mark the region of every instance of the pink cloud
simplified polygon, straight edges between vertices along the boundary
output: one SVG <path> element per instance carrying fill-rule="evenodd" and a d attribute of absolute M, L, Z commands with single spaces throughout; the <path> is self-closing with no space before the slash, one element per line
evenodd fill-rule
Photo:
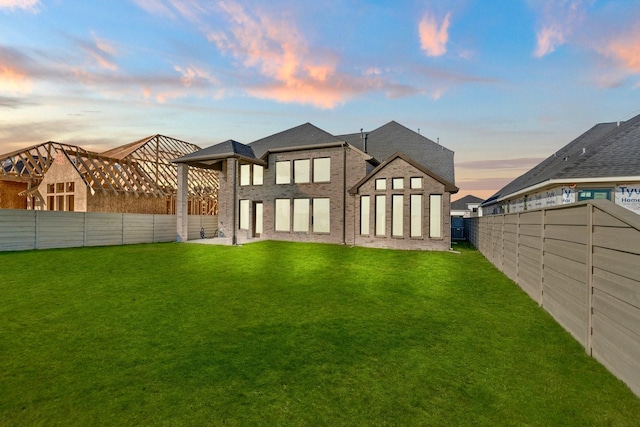
<path fill-rule="evenodd" d="M 588 7 L 595 1 L 593 0 L 532 0 L 528 2 L 534 10 L 538 13 L 538 28 L 536 31 L 536 38 L 537 42 L 533 54 L 535 57 L 540 58 L 555 51 L 560 46 L 566 43 L 575 30 L 583 21 Z"/>
<path fill-rule="evenodd" d="M 635 32 L 609 41 L 603 53 L 613 58 L 626 70 L 632 73 L 640 73 L 640 29 Z"/>
<path fill-rule="evenodd" d="M 9 9 L 11 10 L 16 9 L 20 9 L 35 13 L 39 12 L 39 8 L 41 5 L 40 0 L 0 0 L 0 9 Z"/>
<path fill-rule="evenodd" d="M 448 30 L 450 22 L 450 13 L 447 14 L 439 25 L 434 16 L 427 13 L 423 17 L 419 24 L 419 32 L 421 47 L 425 52 L 427 56 L 439 56 L 444 55 L 447 51 L 446 45 L 448 41 Z"/>

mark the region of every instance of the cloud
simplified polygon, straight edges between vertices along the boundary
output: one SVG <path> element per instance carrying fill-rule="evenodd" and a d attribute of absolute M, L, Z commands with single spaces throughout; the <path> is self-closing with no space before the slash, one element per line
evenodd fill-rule
<path fill-rule="evenodd" d="M 10 9 L 8 10 L 20 9 L 34 13 L 40 12 L 39 11 L 41 4 L 40 0 L 0 0 L 0 9 Z"/>
<path fill-rule="evenodd" d="M 445 17 L 439 25 L 434 16 L 428 13 L 423 16 L 418 26 L 421 45 L 422 50 L 424 50 L 427 56 L 439 56 L 443 55 L 447 52 L 448 30 L 450 22 L 450 11 Z"/>
<path fill-rule="evenodd" d="M 609 57 L 613 58 L 618 64 L 622 68 L 630 73 L 640 73 L 640 28 L 636 28 L 635 31 L 627 32 L 623 34 L 615 36 L 608 41 L 604 48 L 600 49 L 600 52 Z"/>
<path fill-rule="evenodd" d="M 534 10 L 538 15 L 538 22 L 536 33 L 536 37 L 537 43 L 533 53 L 534 57 L 540 58 L 555 51 L 560 46 L 567 43 L 577 27 L 583 22 L 587 9 L 595 0 L 530 0 L 529 3 Z"/>
<path fill-rule="evenodd" d="M 28 92 L 31 89 L 32 81 L 29 70 L 32 61 L 28 56 L 17 50 L 8 47 L 0 46 L 0 88 L 3 92 L 11 94 Z"/>

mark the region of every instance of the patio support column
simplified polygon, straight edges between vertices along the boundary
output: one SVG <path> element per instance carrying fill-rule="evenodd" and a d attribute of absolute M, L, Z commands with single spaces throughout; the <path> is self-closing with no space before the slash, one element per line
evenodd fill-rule
<path fill-rule="evenodd" d="M 176 206 L 177 228 L 177 242 L 186 242 L 188 238 L 188 165 L 183 163 L 177 163 L 177 201 Z"/>

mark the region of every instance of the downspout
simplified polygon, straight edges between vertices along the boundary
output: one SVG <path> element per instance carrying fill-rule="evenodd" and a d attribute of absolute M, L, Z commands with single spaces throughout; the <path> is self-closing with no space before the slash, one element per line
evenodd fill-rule
<path fill-rule="evenodd" d="M 346 203 L 347 195 L 346 197 L 347 187 L 346 189 L 347 183 L 347 166 L 346 162 L 347 156 L 347 147 L 343 145 L 343 207 L 342 212 L 343 210 L 343 215 L 342 228 L 343 236 L 342 243 L 346 245 L 346 214 L 347 208 Z"/>
<path fill-rule="evenodd" d="M 232 245 L 237 245 L 236 226 L 236 221 L 237 199 L 237 178 L 238 170 L 237 172 L 238 163 L 238 159 L 234 157 L 233 185 L 233 206 L 232 213 L 233 217 L 232 224 L 233 229 L 232 234 Z"/>

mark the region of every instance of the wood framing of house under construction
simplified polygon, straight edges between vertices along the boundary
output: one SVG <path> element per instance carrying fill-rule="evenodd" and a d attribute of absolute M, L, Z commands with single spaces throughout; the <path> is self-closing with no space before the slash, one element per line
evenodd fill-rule
<path fill-rule="evenodd" d="M 17 207 L 11 203 L 11 197 L 16 198 L 17 193 L 24 200 L 19 202 L 25 207 L 32 208 L 37 204 L 24 202 L 25 197 L 37 198 L 40 204 L 47 205 L 47 200 L 41 185 L 54 163 L 65 164 L 68 169 L 73 169 L 91 195 L 131 195 L 135 197 L 150 197 L 166 199 L 163 209 L 168 213 L 174 213 L 177 183 L 176 167 L 170 160 L 200 150 L 196 145 L 161 135 L 154 135 L 101 153 L 89 151 L 77 146 L 50 141 L 6 154 L 0 156 L 0 189 L 12 187 L 13 195 L 8 190 L 0 194 L 0 207 Z M 192 168 L 189 179 L 191 184 L 189 189 L 190 213 L 197 214 L 215 214 L 217 210 L 217 199 L 218 181 L 216 172 Z M 101 209 L 113 210 L 103 203 Z"/>

